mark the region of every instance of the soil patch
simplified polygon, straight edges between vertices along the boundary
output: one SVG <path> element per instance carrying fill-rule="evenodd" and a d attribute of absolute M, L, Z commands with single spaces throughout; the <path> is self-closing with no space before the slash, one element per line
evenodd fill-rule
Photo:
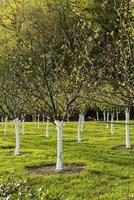
<path fill-rule="evenodd" d="M 63 170 L 59 171 L 56 170 L 55 167 L 56 169 L 55 163 L 51 163 L 49 164 L 42 165 L 40 166 L 26 167 L 29 173 L 38 174 L 38 175 L 47 176 L 59 174 L 68 174 L 79 173 L 85 169 L 86 167 L 87 166 L 82 163 L 65 163 L 63 167 Z"/>
<path fill-rule="evenodd" d="M 12 151 L 5 153 L 4 156 L 24 156 L 27 155 L 25 156 L 30 155 L 33 153 L 29 152 L 20 152 L 19 155 L 15 155 L 15 151 Z"/>
<path fill-rule="evenodd" d="M 131 148 L 126 148 L 126 146 L 125 145 L 122 145 L 114 147 L 111 149 L 116 150 L 129 150 L 134 149 L 134 145 L 131 146 Z"/>
<path fill-rule="evenodd" d="M 14 149 L 16 147 L 12 146 L 8 145 L 10 146 L 0 146 L 0 149 Z"/>

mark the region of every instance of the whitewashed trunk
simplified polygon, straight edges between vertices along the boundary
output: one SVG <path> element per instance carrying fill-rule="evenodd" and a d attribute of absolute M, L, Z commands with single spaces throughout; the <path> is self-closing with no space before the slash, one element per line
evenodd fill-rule
<path fill-rule="evenodd" d="M 81 132 L 83 132 L 84 122 L 84 116 L 85 115 L 81 114 L 81 120 L 80 121 L 81 125 L 80 129 L 81 127 Z"/>
<path fill-rule="evenodd" d="M 15 125 L 15 132 L 16 140 L 16 144 L 15 155 L 19 155 L 20 153 L 20 141 L 19 128 L 19 120 L 17 117 L 14 121 Z"/>
<path fill-rule="evenodd" d="M 97 111 L 97 121 L 99 121 L 99 113 Z"/>
<path fill-rule="evenodd" d="M 105 122 L 106 120 L 106 114 L 107 113 L 103 112 L 103 118 Z"/>
<path fill-rule="evenodd" d="M 36 125 L 37 122 L 37 118 L 35 114 L 34 118 L 34 122 Z"/>
<path fill-rule="evenodd" d="M 79 115 L 78 128 L 78 143 L 82 142 L 81 141 L 81 115 Z"/>
<path fill-rule="evenodd" d="M 1 123 L 3 127 L 4 122 L 3 115 L 1 118 Z"/>
<path fill-rule="evenodd" d="M 38 124 L 38 128 L 40 128 L 40 120 L 39 116 L 40 118 L 39 114 L 37 120 Z"/>
<path fill-rule="evenodd" d="M 44 114 L 42 120 L 43 118 L 43 123 L 45 120 L 44 121 L 45 118 Z"/>
<path fill-rule="evenodd" d="M 22 121 L 22 135 L 25 135 L 25 118 L 23 118 Z"/>
<path fill-rule="evenodd" d="M 130 115 L 129 110 L 127 107 L 125 112 L 126 122 L 126 148 L 131 148 L 130 142 L 130 138 L 129 127 L 129 121 Z"/>
<path fill-rule="evenodd" d="M 114 119 L 114 114 L 111 114 L 111 133 L 113 136 L 114 132 L 114 127 L 113 123 Z"/>
<path fill-rule="evenodd" d="M 69 122 L 69 117 L 67 120 L 68 124 Z"/>
<path fill-rule="evenodd" d="M 106 128 L 109 128 L 109 123 L 108 125 L 109 119 L 109 113 L 107 111 L 107 123 Z"/>
<path fill-rule="evenodd" d="M 46 128 L 46 136 L 48 139 L 49 135 L 49 119 L 47 119 Z"/>
<path fill-rule="evenodd" d="M 119 120 L 119 114 L 120 113 L 116 112 L 116 117 L 117 123 Z"/>
<path fill-rule="evenodd" d="M 57 158 L 56 169 L 57 171 L 61 171 L 62 169 L 62 131 L 63 121 L 60 121 L 56 120 L 55 123 L 57 127 Z"/>
<path fill-rule="evenodd" d="M 5 117 L 4 128 L 4 133 L 6 136 L 7 130 L 7 117 Z"/>

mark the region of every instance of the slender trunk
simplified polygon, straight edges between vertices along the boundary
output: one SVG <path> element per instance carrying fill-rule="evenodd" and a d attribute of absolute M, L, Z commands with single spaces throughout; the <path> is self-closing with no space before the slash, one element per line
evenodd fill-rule
<path fill-rule="evenodd" d="M 109 123 L 108 125 L 109 119 L 109 113 L 107 111 L 107 123 L 106 128 L 109 128 Z"/>
<path fill-rule="evenodd" d="M 78 143 L 82 142 L 81 141 L 81 115 L 79 115 L 78 128 Z"/>
<path fill-rule="evenodd" d="M 114 132 L 114 128 L 113 124 L 114 118 L 114 114 L 112 112 L 111 117 L 111 133 L 113 136 Z"/>
<path fill-rule="evenodd" d="M 48 139 L 49 135 L 49 119 L 47 119 L 46 130 L 46 136 Z"/>
<path fill-rule="evenodd" d="M 19 120 L 17 117 L 14 121 L 15 125 L 15 132 L 16 140 L 16 144 L 15 155 L 19 155 L 20 153 L 20 141 L 19 128 Z"/>
<path fill-rule="evenodd" d="M 85 115 L 81 114 L 81 132 L 83 132 L 84 122 L 84 116 Z"/>
<path fill-rule="evenodd" d="M 106 120 L 106 114 L 107 113 L 103 112 L 103 118 L 105 122 Z"/>
<path fill-rule="evenodd" d="M 3 115 L 1 118 L 1 123 L 3 127 L 3 121 L 4 123 Z"/>
<path fill-rule="evenodd" d="M 22 134 L 25 135 L 25 118 L 23 118 L 22 121 Z"/>
<path fill-rule="evenodd" d="M 99 115 L 98 110 L 96 114 L 97 116 L 97 121 L 99 121 Z"/>
<path fill-rule="evenodd" d="M 57 127 L 57 157 L 56 170 L 61 171 L 62 169 L 62 131 L 63 121 L 60 121 L 56 120 L 55 123 Z"/>
<path fill-rule="evenodd" d="M 40 126 L 40 120 L 39 116 L 40 118 L 39 114 L 37 119 L 38 121 L 37 120 L 38 123 L 38 129 Z"/>
<path fill-rule="evenodd" d="M 45 117 L 44 114 L 42 120 L 43 118 L 43 123 L 45 120 L 44 119 Z"/>
<path fill-rule="evenodd" d="M 119 114 L 120 113 L 116 112 L 116 117 L 117 123 L 119 120 Z"/>
<path fill-rule="evenodd" d="M 6 136 L 7 130 L 7 117 L 5 117 L 4 128 L 4 133 Z"/>
<path fill-rule="evenodd" d="M 69 117 L 67 120 L 68 124 L 69 122 Z"/>
<path fill-rule="evenodd" d="M 37 119 L 35 114 L 34 119 L 34 123 L 36 124 L 37 123 Z"/>
<path fill-rule="evenodd" d="M 130 115 L 129 110 L 127 107 L 125 112 L 126 120 L 126 148 L 131 148 L 130 141 L 129 128 L 129 121 Z"/>

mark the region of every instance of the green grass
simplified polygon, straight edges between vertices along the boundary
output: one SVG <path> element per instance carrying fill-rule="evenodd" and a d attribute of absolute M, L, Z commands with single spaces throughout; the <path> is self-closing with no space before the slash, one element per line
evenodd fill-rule
<path fill-rule="evenodd" d="M 29 174 L 26 167 L 38 166 L 43 164 L 56 162 L 56 129 L 52 124 L 50 127 L 50 138 L 45 138 L 45 123 L 40 123 L 40 128 L 38 129 L 36 123 L 26 123 L 26 132 L 25 136 L 21 136 L 21 149 L 22 155 L 16 157 L 14 156 L 10 156 L 10 152 L 14 152 L 15 142 L 15 138 L 14 129 L 9 122 L 7 131 L 7 135 L 4 135 L 2 125 L 0 125 L 0 176 L 3 180 L 12 172 L 14 179 L 21 179 L 27 180 L 30 186 L 35 188 L 39 188 L 41 187 L 50 192 L 51 194 L 62 193 L 62 200 L 110 200 L 130 200 L 134 199 L 134 149 L 128 150 L 114 150 L 113 147 L 125 145 L 125 128 L 121 125 L 115 125 L 114 136 L 110 136 L 110 131 L 106 129 L 106 125 L 102 123 L 92 122 L 86 122 L 84 126 L 84 131 L 81 135 L 82 139 L 81 145 L 77 143 L 77 123 L 75 122 L 65 123 L 63 129 L 63 163 L 81 162 L 85 164 L 86 168 L 85 170 L 75 174 L 60 174 L 49 176 L 45 176 Z M 134 126 L 131 126 L 131 144 L 134 144 Z"/>

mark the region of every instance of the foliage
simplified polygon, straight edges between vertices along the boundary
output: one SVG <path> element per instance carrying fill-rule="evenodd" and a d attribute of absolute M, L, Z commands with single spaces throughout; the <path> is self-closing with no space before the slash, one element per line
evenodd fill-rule
<path fill-rule="evenodd" d="M 10 172 L 8 176 L 4 182 L 1 179 L 0 184 L 0 199 L 3 200 L 15 200 L 13 199 L 20 200 L 26 199 L 29 200 L 60 200 L 60 199 L 62 196 L 62 194 L 50 194 L 48 190 L 44 191 L 44 189 L 42 188 L 37 189 L 37 190 L 29 185 L 28 182 L 21 179 L 14 180 L 13 175 L 14 172 Z"/>

